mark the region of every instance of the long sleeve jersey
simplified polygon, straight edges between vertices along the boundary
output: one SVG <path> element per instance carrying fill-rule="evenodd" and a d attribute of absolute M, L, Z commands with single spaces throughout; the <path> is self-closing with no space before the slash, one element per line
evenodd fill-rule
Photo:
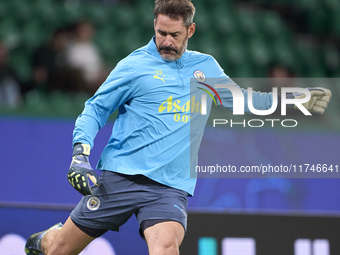
<path fill-rule="evenodd" d="M 114 124 L 110 138 L 102 153 L 97 166 L 98 170 L 107 170 L 129 175 L 141 174 L 159 183 L 188 192 L 189 195 L 193 195 L 196 181 L 190 174 L 197 163 L 197 156 L 207 119 L 211 108 L 212 98 L 207 95 L 207 115 L 201 114 L 201 95 L 209 89 L 201 83 L 209 78 L 223 79 L 237 86 L 229 78 L 212 56 L 188 50 L 176 61 L 169 61 L 163 60 L 157 50 L 154 38 L 145 46 L 138 49 L 119 62 L 92 98 L 88 100 L 82 113 L 77 119 L 73 135 L 73 143 L 85 143 L 93 147 L 96 134 L 105 124 L 109 116 L 118 109 L 118 116 Z M 256 109 L 269 109 L 272 103 L 272 94 L 256 92 L 253 96 L 253 104 Z M 218 93 L 221 98 L 222 106 L 233 109 L 233 101 L 231 92 L 226 89 L 219 89 Z M 242 90 L 246 98 L 247 92 Z M 246 112 L 249 107 L 245 106 Z"/>

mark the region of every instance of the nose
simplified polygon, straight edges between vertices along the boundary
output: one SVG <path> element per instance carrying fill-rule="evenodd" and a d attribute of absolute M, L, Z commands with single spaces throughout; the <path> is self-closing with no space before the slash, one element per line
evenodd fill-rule
<path fill-rule="evenodd" d="M 167 35 L 163 43 L 163 46 L 169 47 L 172 46 L 172 42 L 171 37 L 170 35 Z"/>

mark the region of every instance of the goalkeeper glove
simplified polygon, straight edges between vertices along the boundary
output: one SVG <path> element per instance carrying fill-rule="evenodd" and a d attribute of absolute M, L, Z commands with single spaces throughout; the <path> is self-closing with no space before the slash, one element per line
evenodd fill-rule
<path fill-rule="evenodd" d="M 95 185 L 99 186 L 101 183 L 97 175 L 91 166 L 89 162 L 90 146 L 86 144 L 76 144 L 73 149 L 73 155 L 71 164 L 68 172 L 67 177 L 72 186 L 80 193 L 83 195 L 91 195 L 92 193 L 91 187 L 89 185 L 89 178 Z"/>
<path fill-rule="evenodd" d="M 332 94 L 330 90 L 325 88 L 320 87 L 316 87 L 314 88 L 308 88 L 311 94 L 311 99 L 307 102 L 302 104 L 308 111 L 315 112 L 313 113 L 323 114 L 325 110 L 328 106 L 328 104 L 331 100 L 331 98 Z M 306 97 L 306 95 L 301 93 L 293 93 L 294 98 L 301 99 Z M 298 109 L 299 108 L 295 105 L 294 104 L 294 109 Z"/>

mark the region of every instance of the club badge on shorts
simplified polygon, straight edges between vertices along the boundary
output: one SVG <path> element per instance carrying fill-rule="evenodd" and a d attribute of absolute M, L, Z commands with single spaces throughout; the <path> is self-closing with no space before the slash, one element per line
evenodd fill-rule
<path fill-rule="evenodd" d="M 202 82 L 204 82 L 206 79 L 205 75 L 202 71 L 198 70 L 197 69 L 194 73 L 194 77 L 195 77 L 197 81 Z"/>
<path fill-rule="evenodd" d="M 87 202 L 87 208 L 92 211 L 96 210 L 98 209 L 100 205 L 100 201 L 98 197 L 94 196 L 93 196 L 89 198 Z"/>

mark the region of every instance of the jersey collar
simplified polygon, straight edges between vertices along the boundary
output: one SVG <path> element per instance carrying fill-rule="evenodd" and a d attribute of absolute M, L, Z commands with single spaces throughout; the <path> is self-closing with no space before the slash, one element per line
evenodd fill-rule
<path fill-rule="evenodd" d="M 147 46 L 148 52 L 152 55 L 161 60 L 165 62 L 172 63 L 176 64 L 179 68 L 182 68 L 184 65 L 185 61 L 188 57 L 189 56 L 189 52 L 186 48 L 186 50 L 183 54 L 178 60 L 174 61 L 168 61 L 163 59 L 160 55 L 157 49 L 155 41 L 155 35 L 150 41 Z"/>

